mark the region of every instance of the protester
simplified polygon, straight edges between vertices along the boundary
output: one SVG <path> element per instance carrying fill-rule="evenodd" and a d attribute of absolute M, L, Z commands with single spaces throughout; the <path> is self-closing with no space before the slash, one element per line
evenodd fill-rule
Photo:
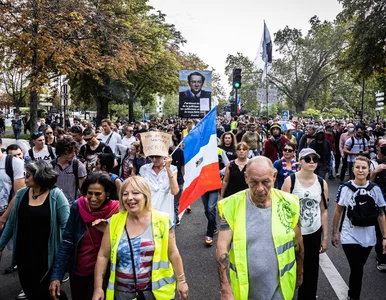
<path fill-rule="evenodd" d="M 279 159 L 283 156 L 283 150 L 284 146 L 289 140 L 281 133 L 282 131 L 280 124 L 274 123 L 270 128 L 271 137 L 267 139 L 265 143 L 264 144 L 264 156 L 268 157 L 271 161 L 272 163 Z"/>
<path fill-rule="evenodd" d="M 87 176 L 87 172 L 85 167 L 83 163 L 76 158 L 76 154 L 78 153 L 79 149 L 78 143 L 70 136 L 67 136 L 57 141 L 56 150 L 57 158 L 51 162 L 55 170 L 58 174 L 57 182 L 57 186 L 61 188 L 66 197 L 68 201 L 70 206 L 79 196 L 79 189 Z"/>
<path fill-rule="evenodd" d="M 350 266 L 350 271 L 348 299 L 360 299 L 364 266 L 371 251 L 376 242 L 376 234 L 374 225 L 377 221 L 384 237 L 386 233 L 385 213 L 383 209 L 386 205 L 381 189 L 376 185 L 371 183 L 367 178 L 369 174 L 370 163 L 369 159 L 363 156 L 357 156 L 353 162 L 353 171 L 354 179 L 341 186 L 337 196 L 337 203 L 335 209 L 333 220 L 332 235 L 332 242 L 333 246 L 338 247 L 339 240 L 338 235 L 338 224 L 342 214 L 343 215 L 340 227 L 340 238 L 342 246 Z M 366 207 L 366 215 L 372 217 L 371 219 L 365 218 L 367 224 L 357 221 L 356 215 L 361 213 L 359 212 Z M 382 247 L 382 252 L 386 255 L 386 240 L 383 238 Z M 380 208 L 378 211 L 374 203 Z M 367 203 L 368 201 L 369 205 L 363 205 Z M 366 202 L 363 204 L 359 203 Z"/>
<path fill-rule="evenodd" d="M 56 147 L 57 139 L 55 135 L 54 134 L 54 130 L 49 126 L 47 126 L 43 132 L 45 137 L 45 141 L 46 145 L 50 145 L 50 146 L 55 148 Z"/>
<path fill-rule="evenodd" d="M 328 244 L 328 213 L 327 209 L 328 189 L 327 183 L 321 178 L 314 174 L 319 156 L 313 148 L 303 148 L 299 155 L 299 172 L 293 174 L 285 180 L 282 190 L 298 197 L 300 204 L 300 216 L 301 230 L 304 247 L 304 261 L 303 282 L 298 291 L 298 300 L 311 300 L 316 298 L 319 268 L 319 255 L 327 250 Z"/>
<path fill-rule="evenodd" d="M 97 139 L 104 143 L 105 145 L 109 146 L 116 156 L 120 154 L 116 152 L 116 145 L 118 144 L 122 144 L 122 140 L 119 134 L 114 132 L 112 129 L 113 129 L 113 124 L 111 120 L 109 119 L 102 119 L 101 124 L 103 129 L 103 133 L 100 133 L 97 137 Z"/>
<path fill-rule="evenodd" d="M 26 296 L 30 300 L 36 300 L 51 299 L 48 291 L 50 276 L 57 251 L 62 238 L 62 234 L 69 215 L 69 210 L 68 201 L 60 189 L 55 186 L 57 177 L 57 173 L 53 169 L 51 165 L 44 160 L 30 162 L 26 167 L 25 182 L 27 187 L 20 190 L 17 194 L 10 218 L 0 239 L 0 251 L 2 251 L 9 240 L 13 237 L 13 260 L 17 259 L 19 279 Z"/>
<path fill-rule="evenodd" d="M 113 170 L 115 159 L 114 155 L 109 153 L 102 153 L 98 155 L 97 161 L 95 169 L 97 171 L 103 171 L 108 173 L 111 179 L 114 183 L 116 187 L 117 194 L 112 195 L 113 198 L 114 196 L 114 199 L 117 199 L 123 181 L 118 175 L 113 173 Z"/>
<path fill-rule="evenodd" d="M 43 132 L 36 132 L 31 135 L 31 139 L 34 146 L 28 151 L 28 155 L 25 156 L 25 161 L 27 162 L 33 160 L 43 160 L 50 161 L 56 158 L 55 152 L 55 148 L 49 145 L 45 145 L 45 140 Z"/>
<path fill-rule="evenodd" d="M 303 245 L 299 222 L 299 201 L 297 197 L 280 191 L 273 188 L 276 172 L 269 158 L 263 156 L 259 156 L 249 160 L 246 173 L 247 189 L 222 200 L 218 205 L 221 218 L 221 222 L 216 253 L 222 299 L 276 299 L 293 300 L 295 288 L 301 286 L 303 267 Z M 256 260 L 256 253 L 260 254 Z"/>
<path fill-rule="evenodd" d="M 105 231 L 95 267 L 95 280 L 93 300 L 112 299 L 174 299 L 175 289 L 181 299 L 188 299 L 188 288 L 184 274 L 182 261 L 176 245 L 174 231 L 168 215 L 153 209 L 150 188 L 147 182 L 139 176 L 133 176 L 126 180 L 120 192 L 120 213 L 113 216 Z M 106 296 L 103 289 L 103 281 L 109 261 L 113 267 L 111 271 Z M 144 294 L 145 298 L 139 297 Z"/>
<path fill-rule="evenodd" d="M 283 157 L 280 159 L 274 162 L 273 166 L 277 169 L 276 182 L 277 189 L 281 189 L 285 179 L 292 174 L 298 171 L 298 164 L 295 158 L 296 145 L 295 144 L 291 142 L 287 142 L 284 146 L 283 151 Z"/>
<path fill-rule="evenodd" d="M 135 155 L 136 157 L 137 152 L 139 152 L 139 143 L 140 142 L 136 141 L 132 143 L 131 144 L 124 154 L 121 157 L 121 161 L 119 171 L 119 176 L 125 180 L 126 179 L 135 174 L 133 174 L 133 170 Z"/>
<path fill-rule="evenodd" d="M 309 148 L 313 149 L 318 155 L 318 157 L 317 168 L 313 171 L 324 180 L 330 169 L 331 159 L 331 149 L 329 141 L 325 139 L 325 131 L 323 127 L 319 127 L 316 132 L 315 137 L 309 144 Z M 302 148 L 305 149 L 307 148 Z"/>
<path fill-rule="evenodd" d="M 119 201 L 113 199 L 109 196 L 116 193 L 116 187 L 106 172 L 93 172 L 87 178 L 81 188 L 83 196 L 76 200 L 71 207 L 70 214 L 56 258 L 51 277 L 50 292 L 52 298 L 57 299 L 60 295 L 61 279 L 67 270 L 66 266 L 69 267 L 70 280 L 72 300 L 91 300 L 94 288 L 94 270 L 104 231 L 107 225 L 107 220 L 119 211 Z"/>
<path fill-rule="evenodd" d="M 242 138 L 242 142 L 244 142 L 248 145 L 249 149 L 248 158 L 251 158 L 260 155 L 260 137 L 256 130 L 256 124 L 252 123 L 248 124 L 248 131 L 244 134 Z"/>
<path fill-rule="evenodd" d="M 347 132 L 343 133 L 340 138 L 339 143 L 339 149 L 341 154 L 342 160 L 342 167 L 340 173 L 340 184 L 343 184 L 348 166 L 348 156 L 344 151 L 346 141 L 351 138 L 354 134 L 354 125 L 350 122 L 347 126 Z"/>
<path fill-rule="evenodd" d="M 168 213 L 173 224 L 175 224 L 174 213 L 174 196 L 178 194 L 179 190 L 177 179 L 177 167 L 172 165 L 172 160 L 171 156 L 167 157 L 164 157 L 160 155 L 149 156 L 152 162 L 149 164 L 143 165 L 140 171 L 140 176 L 146 180 L 150 186 L 151 192 L 152 207 L 162 212 Z"/>
<path fill-rule="evenodd" d="M 134 131 L 132 126 L 125 126 L 123 130 L 125 134 L 125 135 L 122 139 L 122 144 L 126 146 L 126 147 L 130 147 L 130 146 L 133 142 L 137 141 L 137 140 L 133 134 Z"/>
<path fill-rule="evenodd" d="M 147 164 L 151 163 L 151 159 L 144 154 L 143 150 L 143 146 L 141 140 L 139 143 L 139 150 L 136 154 L 133 161 L 133 166 L 132 173 L 136 175 L 139 175 L 140 173 L 141 167 Z"/>
<path fill-rule="evenodd" d="M 220 195 L 220 199 L 222 199 L 232 195 L 238 192 L 247 188 L 247 184 L 245 180 L 245 176 L 246 168 L 248 161 L 248 156 L 249 146 L 244 142 L 240 142 L 242 143 L 237 144 L 236 148 L 237 154 L 237 159 L 233 161 L 230 161 L 226 168 Z"/>
<path fill-rule="evenodd" d="M 228 160 L 234 160 L 237 158 L 236 147 L 236 139 L 233 133 L 229 132 L 226 132 L 222 134 L 220 138 L 220 145 L 219 143 L 218 147 L 225 151 L 226 156 L 227 154 Z"/>

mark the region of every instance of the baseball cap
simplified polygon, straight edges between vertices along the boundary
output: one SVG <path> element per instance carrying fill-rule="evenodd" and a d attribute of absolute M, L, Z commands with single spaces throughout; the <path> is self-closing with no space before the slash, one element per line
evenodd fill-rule
<path fill-rule="evenodd" d="M 299 159 L 301 159 L 309 155 L 315 154 L 313 155 L 316 155 L 319 159 L 320 157 L 320 156 L 314 149 L 310 148 L 304 148 L 300 151 L 299 155 Z"/>
<path fill-rule="evenodd" d="M 80 123 L 81 119 L 79 117 L 75 117 L 74 120 L 75 121 L 79 121 Z"/>

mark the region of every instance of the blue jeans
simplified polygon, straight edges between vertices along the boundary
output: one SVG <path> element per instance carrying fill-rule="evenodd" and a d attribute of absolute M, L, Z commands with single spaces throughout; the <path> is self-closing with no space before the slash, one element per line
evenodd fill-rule
<path fill-rule="evenodd" d="M 217 228 L 216 219 L 216 213 L 218 194 L 218 190 L 214 190 L 216 191 L 210 191 L 201 196 L 204 206 L 206 218 L 208 219 L 208 222 L 206 236 L 213 238 L 214 232 Z"/>
<path fill-rule="evenodd" d="M 19 140 L 20 138 L 21 130 L 14 130 L 14 135 L 16 140 Z"/>

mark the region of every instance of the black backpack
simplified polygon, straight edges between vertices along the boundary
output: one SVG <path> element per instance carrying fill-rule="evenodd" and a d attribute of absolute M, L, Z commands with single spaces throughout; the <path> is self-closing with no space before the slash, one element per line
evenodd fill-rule
<path fill-rule="evenodd" d="M 14 194 L 14 189 L 13 191 L 14 185 L 14 181 L 13 164 L 13 159 L 14 159 L 13 155 L 9 155 L 9 153 L 6 157 L 5 166 L 6 174 L 10 177 L 11 181 L 11 188 L 10 193 L 8 199 L 8 203 L 10 202 Z"/>
<path fill-rule="evenodd" d="M 379 214 L 379 208 L 374 199 L 369 193 L 373 188 L 377 184 L 370 182 L 366 188 L 358 188 L 354 186 L 351 182 L 348 182 L 343 185 L 346 186 L 356 194 L 354 200 L 355 202 L 355 206 L 349 206 L 344 208 L 341 226 L 342 227 L 343 222 L 346 210 L 347 210 L 347 215 L 350 221 L 354 226 L 365 227 L 369 226 L 373 226 L 377 223 L 377 219 Z"/>

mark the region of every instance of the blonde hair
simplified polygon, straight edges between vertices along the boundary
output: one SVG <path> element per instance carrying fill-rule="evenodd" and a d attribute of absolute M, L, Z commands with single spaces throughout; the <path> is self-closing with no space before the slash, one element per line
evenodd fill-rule
<path fill-rule="evenodd" d="M 126 211 L 126 209 L 123 202 L 123 195 L 127 188 L 130 186 L 136 191 L 137 191 L 144 195 L 145 199 L 145 210 L 150 212 L 152 208 L 151 203 L 151 193 L 149 185 L 145 179 L 139 176 L 133 176 L 128 178 L 127 178 L 122 185 L 120 189 L 119 196 L 120 211 L 122 212 Z"/>

